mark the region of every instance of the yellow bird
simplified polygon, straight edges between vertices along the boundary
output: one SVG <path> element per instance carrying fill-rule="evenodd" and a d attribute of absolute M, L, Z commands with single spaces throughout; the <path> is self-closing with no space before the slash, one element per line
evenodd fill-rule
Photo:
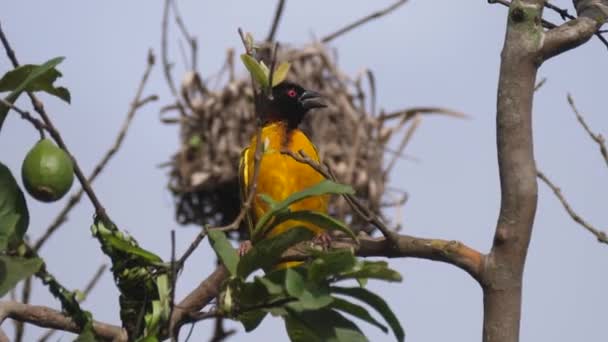
<path fill-rule="evenodd" d="M 295 153 L 302 151 L 314 161 L 319 162 L 317 150 L 311 141 L 298 127 L 304 117 L 311 109 L 326 107 L 318 93 L 305 89 L 299 85 L 286 81 L 272 88 L 272 98 L 267 106 L 261 134 L 262 153 L 256 193 L 268 195 L 276 201 L 282 201 L 293 193 L 306 189 L 322 181 L 325 178 L 310 166 L 306 164 L 298 162 L 289 155 L 281 154 L 281 150 L 289 150 Z M 241 195 L 247 199 L 247 192 L 254 176 L 254 158 L 257 142 L 255 134 L 249 146 L 244 149 L 241 157 L 239 174 L 241 182 Z M 328 213 L 328 195 L 309 197 L 290 206 L 291 211 L 306 210 Z M 307 222 L 288 220 L 274 227 L 264 238 L 270 238 L 282 233 L 291 228 L 299 225 L 307 227 L 324 240 L 327 236 L 322 228 Z M 250 225 L 255 226 L 256 222 L 264 215 L 269 208 L 263 200 L 255 195 L 250 213 Z M 300 263 L 286 263 L 281 267 L 290 267 Z"/>

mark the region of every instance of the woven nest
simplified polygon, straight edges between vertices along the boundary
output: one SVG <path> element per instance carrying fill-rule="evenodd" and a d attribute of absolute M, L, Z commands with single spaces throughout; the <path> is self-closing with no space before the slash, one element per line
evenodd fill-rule
<path fill-rule="evenodd" d="M 165 109 L 178 114 L 176 119 L 163 119 L 169 123 L 180 123 L 182 146 L 172 158 L 169 186 L 176 200 L 176 218 L 179 223 L 208 224 L 212 226 L 229 224 L 238 215 L 241 203 L 238 186 L 238 163 L 242 149 L 248 144 L 256 129 L 251 82 L 247 74 L 240 79 L 234 79 L 232 55 L 230 51 L 224 70 L 229 70 L 230 75 L 216 91 L 209 90 L 206 84 L 198 74 L 190 72 L 184 78 L 178 105 Z M 318 44 L 312 44 L 301 49 L 281 48 L 277 60 L 292 62 L 288 79 L 323 94 L 329 107 L 311 112 L 300 127 L 317 146 L 321 159 L 332 171 L 339 182 L 352 185 L 356 191 L 356 196 L 374 212 L 381 215 L 387 180 L 384 158 L 387 143 L 392 135 L 401 128 L 403 124 L 390 128 L 385 126 L 387 115 L 374 115 L 375 92 L 372 72 L 364 72 L 354 78 L 346 75 L 338 69 L 326 47 Z M 356 215 L 344 200 L 336 197 L 330 202 L 330 213 L 335 217 L 349 223 L 352 229 L 370 231 L 371 227 L 364 219 Z M 363 75 L 370 85 L 367 93 L 361 88 Z M 259 51 L 268 52 L 267 46 Z"/>

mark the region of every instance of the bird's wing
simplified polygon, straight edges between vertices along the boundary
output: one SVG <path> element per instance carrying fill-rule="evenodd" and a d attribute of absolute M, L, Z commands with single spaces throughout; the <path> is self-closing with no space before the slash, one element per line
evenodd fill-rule
<path fill-rule="evenodd" d="M 239 164 L 239 182 L 241 205 L 246 201 L 248 197 L 249 185 L 249 172 L 253 170 L 249 170 L 249 164 L 251 149 L 247 146 L 241 153 Z M 254 227 L 253 217 L 253 213 L 251 209 L 247 211 L 245 218 L 250 234 Z"/>

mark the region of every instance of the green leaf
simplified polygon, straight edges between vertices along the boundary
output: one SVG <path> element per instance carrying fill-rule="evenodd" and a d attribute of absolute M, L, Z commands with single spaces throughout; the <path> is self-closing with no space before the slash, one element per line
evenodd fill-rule
<path fill-rule="evenodd" d="M 246 54 L 242 54 L 241 59 L 245 66 L 248 70 L 252 76 L 260 85 L 264 89 L 268 89 L 268 75 L 258 61 L 251 56 Z"/>
<path fill-rule="evenodd" d="M 334 276 L 342 272 L 352 269 L 356 263 L 356 259 L 352 251 L 348 249 L 341 249 L 332 251 L 324 252 L 314 259 L 310 266 L 308 276 L 310 280 L 316 283 L 330 276 Z"/>
<path fill-rule="evenodd" d="M 6 73 L 0 80 L 0 92 L 13 90 L 5 99 L 7 102 L 14 103 L 22 92 L 27 91 L 44 91 L 50 94 L 58 97 L 69 103 L 70 101 L 70 96 L 69 92 L 66 88 L 53 86 L 54 81 L 62 74 L 54 68 L 65 59 L 62 57 L 56 57 L 41 65 L 24 65 Z M 0 103 L 0 130 L 10 108 L 2 103 Z"/>
<path fill-rule="evenodd" d="M 304 280 L 307 278 L 302 273 L 304 272 L 304 268 L 300 267 L 298 268 L 290 268 L 286 270 L 285 277 L 285 289 L 290 296 L 297 298 L 297 301 L 289 302 L 286 306 L 290 309 L 299 312 L 307 310 L 317 310 L 327 306 L 334 300 L 330 295 L 328 286 L 324 283 L 316 283 Z"/>
<path fill-rule="evenodd" d="M 301 296 L 305 289 L 304 278 L 299 272 L 291 268 L 286 270 L 285 277 L 285 287 L 286 291 L 289 295 L 297 298 Z"/>
<path fill-rule="evenodd" d="M 292 342 L 359 342 L 368 341 L 357 326 L 352 322 L 336 311 L 327 309 L 324 309 L 313 312 L 292 313 L 285 318 L 286 328 L 289 337 Z"/>
<path fill-rule="evenodd" d="M 379 322 L 373 317 L 369 313 L 365 308 L 359 305 L 352 303 L 340 298 L 334 297 L 331 306 L 334 309 L 342 311 L 361 319 L 381 329 L 384 333 L 388 333 L 388 328 L 384 325 Z"/>
<path fill-rule="evenodd" d="M 188 145 L 193 148 L 197 148 L 201 146 L 202 141 L 201 137 L 198 135 L 192 135 L 188 141 Z"/>
<path fill-rule="evenodd" d="M 237 252 L 230 243 L 227 238 L 224 232 L 217 230 L 209 230 L 208 234 L 212 248 L 213 248 L 220 259 L 226 267 L 232 276 L 237 275 L 237 265 L 239 265 L 239 257 Z"/>
<path fill-rule="evenodd" d="M 62 76 L 61 72 L 54 68 L 58 64 L 65 58 L 59 57 L 48 62 L 41 66 L 37 65 L 23 65 L 8 72 L 0 79 L 0 92 L 14 91 L 14 90 L 35 92 L 38 91 L 43 91 L 58 97 L 69 104 L 71 99 L 69 91 L 63 87 L 54 87 L 53 84 L 58 78 Z"/>
<path fill-rule="evenodd" d="M 261 194 L 257 196 L 269 205 L 269 207 L 273 207 L 277 205 L 279 203 L 276 201 L 270 196 L 266 194 Z"/>
<path fill-rule="evenodd" d="M 248 31 L 245 35 L 245 39 L 246 49 L 248 51 L 253 51 L 254 47 L 254 39 L 251 33 L 249 32 Z"/>
<path fill-rule="evenodd" d="M 0 163 L 0 252 L 16 247 L 21 241 L 29 225 L 29 215 L 25 198 L 15 179 L 10 171 L 4 164 Z"/>
<path fill-rule="evenodd" d="M 259 326 L 259 325 L 263 320 L 266 317 L 267 313 L 261 310 L 255 310 L 249 311 L 244 313 L 237 316 L 237 320 L 239 320 L 243 325 L 246 332 L 252 331 Z"/>
<path fill-rule="evenodd" d="M 311 211 L 306 210 L 292 211 L 287 210 L 277 214 L 276 218 L 272 220 L 271 225 L 267 225 L 265 229 L 261 230 L 258 235 L 264 236 L 272 227 L 288 220 L 294 220 L 308 222 L 326 230 L 336 230 L 344 233 L 354 240 L 358 240 L 356 236 L 342 221 L 333 218 L 321 212 Z"/>
<path fill-rule="evenodd" d="M 149 264 L 156 265 L 163 262 L 163 261 L 159 256 L 136 245 L 131 244 L 130 242 L 120 238 L 120 237 L 111 234 L 104 236 L 104 240 L 108 245 L 117 250 L 133 256 L 137 256 L 140 260 L 148 262 Z"/>
<path fill-rule="evenodd" d="M 290 247 L 300 242 L 309 240 L 313 237 L 313 233 L 308 229 L 302 226 L 296 226 L 272 238 L 262 240 L 253 245 L 252 249 L 240 259 L 238 266 L 237 275 L 244 278 L 256 270 L 261 268 L 266 270 L 277 264 L 284 252 Z"/>
<path fill-rule="evenodd" d="M 257 277 L 257 276 L 254 278 L 254 282 L 259 284 L 265 287 L 266 291 L 271 295 L 278 295 L 283 294 L 284 290 L 282 286 L 276 283 L 267 275 L 268 276 L 261 277 Z M 273 272 L 274 275 L 277 272 Z"/>
<path fill-rule="evenodd" d="M 394 282 L 402 282 L 402 276 L 396 271 L 388 268 L 388 264 L 384 261 L 367 261 L 365 260 L 360 262 L 354 269 L 348 272 L 344 272 L 337 277 L 339 280 L 346 279 L 368 279 L 366 278 L 379 279 Z"/>
<path fill-rule="evenodd" d="M 259 63 L 263 71 L 267 78 L 269 77 L 269 69 L 264 62 L 264 61 L 261 60 Z"/>
<path fill-rule="evenodd" d="M 331 287 L 332 292 L 339 294 L 346 295 L 357 299 L 369 305 L 377 311 L 385 320 L 391 328 L 398 341 L 402 342 L 405 338 L 405 334 L 399 321 L 384 300 L 379 296 L 366 289 L 358 287 L 353 288 L 337 287 Z"/>
<path fill-rule="evenodd" d="M 25 258 L 9 256 L 0 256 L 0 297 L 4 296 L 7 293 L 20 281 L 34 274 L 39 270 L 43 263 L 43 260 L 39 258 Z"/>
<path fill-rule="evenodd" d="M 354 189 L 350 186 L 337 183 L 328 180 L 324 180 L 313 186 L 289 196 L 284 200 L 271 207 L 260 219 L 256 225 L 252 234 L 252 241 L 256 241 L 264 235 L 262 233 L 268 230 L 266 226 L 277 213 L 285 210 L 292 204 L 306 198 L 328 194 L 354 194 Z"/>
<path fill-rule="evenodd" d="M 275 70 L 273 74 L 272 86 L 274 87 L 275 86 L 279 84 L 285 80 L 289 71 L 291 65 L 287 62 L 282 62 Z"/>
<path fill-rule="evenodd" d="M 74 341 L 75 342 L 95 342 L 98 340 L 97 339 L 94 332 L 93 327 L 91 322 L 88 322 L 85 326 L 81 332 Z"/>

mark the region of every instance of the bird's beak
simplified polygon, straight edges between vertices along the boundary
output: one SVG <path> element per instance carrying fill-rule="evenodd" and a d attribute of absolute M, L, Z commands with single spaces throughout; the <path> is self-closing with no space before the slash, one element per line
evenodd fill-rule
<path fill-rule="evenodd" d="M 307 90 L 300 96 L 299 100 L 303 107 L 307 110 L 309 110 L 315 108 L 320 108 L 327 107 L 327 106 L 322 99 L 321 94 L 320 94 L 316 92 Z"/>

